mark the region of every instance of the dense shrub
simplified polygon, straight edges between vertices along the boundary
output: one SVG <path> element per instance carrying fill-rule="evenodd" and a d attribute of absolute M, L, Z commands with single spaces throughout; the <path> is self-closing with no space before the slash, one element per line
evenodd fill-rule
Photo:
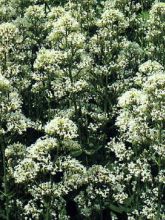
<path fill-rule="evenodd" d="M 137 219 L 161 220 L 165 219 L 165 71 L 165 56 L 164 52 L 165 38 L 165 3 L 152 0 L 148 1 L 144 0 L 71 0 L 67 1 L 49 0 L 0 0 L 0 184 L 0 219 L 14 220 L 53 220 L 82 219 L 86 220 Z"/>

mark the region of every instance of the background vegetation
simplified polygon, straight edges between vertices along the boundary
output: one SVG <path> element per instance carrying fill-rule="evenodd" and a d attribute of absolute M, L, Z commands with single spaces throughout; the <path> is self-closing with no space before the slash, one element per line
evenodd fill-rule
<path fill-rule="evenodd" d="M 165 75 L 164 71 L 165 63 L 164 47 L 165 43 L 165 3 L 151 0 L 36 0 L 0 0 L 0 219 L 13 220 L 82 220 L 109 220 L 113 219 L 130 220 L 165 220 Z"/>

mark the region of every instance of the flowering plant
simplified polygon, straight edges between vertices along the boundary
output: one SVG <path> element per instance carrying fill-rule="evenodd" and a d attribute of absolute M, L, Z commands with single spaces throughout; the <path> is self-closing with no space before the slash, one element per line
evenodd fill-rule
<path fill-rule="evenodd" d="M 0 219 L 13 220 L 91 220 L 113 220 L 117 219 L 140 220 L 165 220 L 165 106 L 165 56 L 164 52 L 165 38 L 165 3 L 152 0 L 61 0 L 0 0 Z"/>

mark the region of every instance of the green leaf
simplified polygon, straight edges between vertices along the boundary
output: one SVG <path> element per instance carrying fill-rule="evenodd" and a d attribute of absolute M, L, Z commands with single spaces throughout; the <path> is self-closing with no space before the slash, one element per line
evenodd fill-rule
<path fill-rule="evenodd" d="M 83 151 L 81 150 L 83 149 L 80 149 L 70 152 L 70 155 L 74 156 L 72 157 L 77 157 L 81 155 Z"/>
<path fill-rule="evenodd" d="M 118 207 L 112 204 L 111 203 L 110 208 L 111 210 L 118 213 L 122 213 L 123 211 L 124 210 L 120 210 L 122 209 Z"/>
<path fill-rule="evenodd" d="M 142 13 L 141 11 L 140 18 L 141 16 L 144 20 L 148 20 L 149 18 L 149 12 L 147 11 L 143 11 Z"/>

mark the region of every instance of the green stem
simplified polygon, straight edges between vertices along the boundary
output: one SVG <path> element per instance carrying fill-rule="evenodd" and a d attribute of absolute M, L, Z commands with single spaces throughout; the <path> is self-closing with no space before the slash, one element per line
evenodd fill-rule
<path fill-rule="evenodd" d="M 158 207 L 157 214 L 157 218 L 160 219 L 161 215 L 160 217 L 161 203 L 161 195 L 162 197 L 161 188 L 162 185 L 159 181 L 158 188 Z M 158 125 L 158 144 L 162 145 L 160 144 L 162 144 L 162 135 L 163 123 L 161 120 Z M 161 163 L 161 155 L 159 155 L 158 162 L 158 174 L 160 173 Z M 161 111 L 161 104 L 159 101 L 159 111 Z"/>
<path fill-rule="evenodd" d="M 5 204 L 5 210 L 6 220 L 9 220 L 9 202 L 8 193 L 7 178 L 6 166 L 5 153 L 5 148 L 3 143 L 1 143 L 2 158 L 3 166 L 3 178 L 4 188 Z"/>

